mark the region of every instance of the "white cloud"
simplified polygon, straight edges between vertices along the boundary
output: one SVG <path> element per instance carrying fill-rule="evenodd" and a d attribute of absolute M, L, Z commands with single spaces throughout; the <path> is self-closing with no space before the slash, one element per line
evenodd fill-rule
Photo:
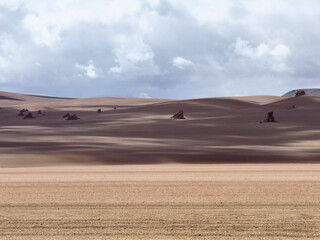
<path fill-rule="evenodd" d="M 122 71 L 122 69 L 120 67 L 116 66 L 115 67 L 111 67 L 109 70 L 110 73 L 121 73 Z"/>
<path fill-rule="evenodd" d="M 34 14 L 30 14 L 25 17 L 23 24 L 24 26 L 30 33 L 34 42 L 40 45 L 44 45 L 50 47 L 52 47 L 60 41 L 60 36 L 61 28 L 57 22 L 55 22 L 55 20 L 53 16 L 47 15 L 45 19 L 38 16 L 32 15 Z"/>
<path fill-rule="evenodd" d="M 264 43 L 262 43 L 255 47 L 251 45 L 248 41 L 238 38 L 234 46 L 234 50 L 235 54 L 246 57 L 252 60 L 257 61 L 261 61 L 269 66 L 271 70 L 279 72 L 289 70 L 289 67 L 287 65 L 287 61 L 291 54 L 290 48 L 283 44 L 279 44 L 274 47 L 273 48 Z"/>
<path fill-rule="evenodd" d="M 97 69 L 94 64 L 93 60 L 89 60 L 88 64 L 86 65 L 82 65 L 77 63 L 75 64 L 75 68 L 78 72 L 79 76 L 86 76 L 93 79 L 98 77 Z"/>
<path fill-rule="evenodd" d="M 131 74 L 142 75 L 156 75 L 160 73 L 159 67 L 155 65 L 154 60 L 154 53 L 150 45 L 143 42 L 143 40 L 138 37 L 130 36 L 129 37 L 123 36 L 118 36 L 118 42 L 119 46 L 112 50 L 114 57 L 114 61 L 117 65 L 110 68 L 108 72 L 115 73 Z"/>
<path fill-rule="evenodd" d="M 2 69 L 7 67 L 8 63 L 7 62 L 5 58 L 4 60 L 4 58 L 0 56 L 0 68 L 2 68 Z"/>
<path fill-rule="evenodd" d="M 20 6 L 23 1 L 24 0 L 1 0 L 0 3 L 0 7 L 3 6 L 1 7 L 6 7 L 11 11 L 16 11 Z"/>
<path fill-rule="evenodd" d="M 180 69 L 184 69 L 189 66 L 193 65 L 193 62 L 189 60 L 182 57 L 175 57 L 172 61 L 173 66 L 174 66 Z"/>
<path fill-rule="evenodd" d="M 33 63 L 36 64 L 34 65 L 41 68 L 42 66 L 42 64 L 38 62 Z"/>
<path fill-rule="evenodd" d="M 0 71 L 0 83 L 2 82 L 6 82 L 6 80 L 2 73 L 8 66 L 7 60 L 0 56 L 0 69 L 3 71 Z"/>
<path fill-rule="evenodd" d="M 274 62 L 273 69 L 276 71 L 281 72 L 289 69 L 289 68 L 286 63 L 288 58 L 290 57 L 291 53 L 290 49 L 286 46 L 282 44 L 278 45 L 271 51 L 272 58 L 273 56 Z"/>
<path fill-rule="evenodd" d="M 1 89 L 5 89 L 31 93 L 72 96 L 100 96 L 104 95 L 133 96 L 142 92 L 154 97 L 175 98 L 183 98 L 217 96 L 224 94 L 280 94 L 288 89 L 303 87 L 319 87 L 318 74 L 320 55 L 318 23 L 320 16 L 320 5 L 318 0 L 294 0 L 290 1 L 282 0 L 259 1 L 253 0 L 229 0 L 217 1 L 201 0 L 197 1 L 185 0 L 94 0 L 90 1 L 78 0 L 55 1 L 49 0 L 0 0 L 0 67 Z M 93 85 L 88 79 L 99 78 Z"/>
<path fill-rule="evenodd" d="M 147 94 L 148 93 L 142 92 L 137 96 L 140 98 L 152 98 Z"/>

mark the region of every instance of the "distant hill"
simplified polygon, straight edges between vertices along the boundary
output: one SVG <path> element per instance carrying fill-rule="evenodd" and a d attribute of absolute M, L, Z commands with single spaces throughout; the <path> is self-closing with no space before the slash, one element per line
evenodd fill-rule
<path fill-rule="evenodd" d="M 302 90 L 304 90 L 305 91 L 307 95 L 314 96 L 320 96 L 320 89 L 313 88 L 315 89 L 298 89 L 290 91 L 283 95 L 283 97 L 294 97 L 297 91 Z"/>

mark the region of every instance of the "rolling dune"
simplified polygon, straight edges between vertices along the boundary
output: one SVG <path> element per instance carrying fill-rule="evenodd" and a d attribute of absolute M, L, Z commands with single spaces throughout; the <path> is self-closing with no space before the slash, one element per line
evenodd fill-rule
<path fill-rule="evenodd" d="M 279 97 L 264 96 L 232 98 L 216 98 L 183 100 L 116 98 L 74 99 L 60 99 L 5 93 L 1 94 L 8 99 L 0 99 L 1 111 L 0 119 L 1 125 L 0 147 L 1 166 L 22 166 L 26 164 L 31 166 L 56 164 L 79 163 L 93 164 L 97 163 L 120 164 L 179 162 L 191 163 L 256 162 L 319 162 L 320 151 L 319 147 L 320 131 L 320 97 L 303 96 L 303 97 L 286 99 Z M 35 119 L 28 119 L 24 120 L 18 116 L 18 109 L 27 108 L 34 113 Z M 260 123 L 269 111 L 274 111 L 275 117 L 280 123 Z M 184 109 L 186 120 L 173 120 L 169 117 L 179 109 Z M 67 121 L 62 118 L 67 112 L 78 115 L 81 119 L 77 121 Z M 41 115 L 36 114 L 36 110 L 43 110 Z M 96 113 L 98 108 L 102 108 L 102 113 Z M 297 109 L 290 109 L 294 104 Z M 31 161 L 22 161 L 27 158 Z M 20 100 L 7 100 L 12 98 Z"/>
<path fill-rule="evenodd" d="M 6 93 L 1 92 L 0 100 L 0 239 L 12 240 L 23 239 L 191 239 L 250 239 L 254 240 L 289 239 L 319 239 L 320 225 L 320 129 L 320 97 L 306 96 L 288 99 L 280 97 L 268 96 L 182 100 L 118 98 L 64 99 Z M 36 118 L 24 120 L 17 112 L 23 108 L 28 108 Z M 274 112 L 277 123 L 260 123 L 270 110 Z M 186 120 L 174 120 L 169 117 L 179 109 L 184 109 Z M 76 114 L 81 118 L 76 121 L 67 121 L 61 117 L 67 113 Z M 102 113 L 97 113 L 98 108 L 102 109 Z M 42 110 L 42 114 L 37 114 L 37 110 Z"/>

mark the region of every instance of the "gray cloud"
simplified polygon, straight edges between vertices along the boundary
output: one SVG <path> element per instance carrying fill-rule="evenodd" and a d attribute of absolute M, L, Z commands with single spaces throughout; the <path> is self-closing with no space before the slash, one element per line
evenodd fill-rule
<path fill-rule="evenodd" d="M 203 1 L 177 0 L 168 1 L 160 0 L 95 0 L 91 1 L 77 0 L 68 0 L 57 3 L 49 0 L 38 1 L 34 0 L 1 0 L 0 5 L 0 86 L 2 90 L 72 97 L 117 96 L 180 98 L 206 97 L 232 95 L 272 94 L 279 95 L 293 88 L 306 87 L 319 87 L 318 75 L 320 64 L 320 32 L 316 31 L 320 14 L 320 4 L 317 0 L 303 1 L 272 0 L 265 2 L 250 0 Z"/>

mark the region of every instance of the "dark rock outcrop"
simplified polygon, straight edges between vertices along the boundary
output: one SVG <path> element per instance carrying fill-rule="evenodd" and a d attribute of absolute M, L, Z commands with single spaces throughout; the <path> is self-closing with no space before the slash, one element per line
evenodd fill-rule
<path fill-rule="evenodd" d="M 24 116 L 24 111 L 22 110 L 20 110 L 18 116 Z"/>
<path fill-rule="evenodd" d="M 78 118 L 76 114 L 74 114 L 70 116 L 66 119 L 69 120 L 77 120 L 81 118 Z"/>
<path fill-rule="evenodd" d="M 297 97 L 301 96 L 306 95 L 306 92 L 303 90 L 298 90 L 295 95 Z"/>
<path fill-rule="evenodd" d="M 313 88 L 307 89 L 309 88 L 305 88 L 303 89 L 297 89 L 290 91 L 283 95 L 283 97 L 292 98 L 290 97 L 295 97 L 297 92 L 301 90 L 302 90 L 307 94 L 305 95 L 312 96 L 320 96 L 320 89 L 315 88 L 311 89 Z"/>
<path fill-rule="evenodd" d="M 268 112 L 267 117 L 264 121 L 263 121 L 259 123 L 268 122 L 279 122 L 275 120 L 273 111 L 270 112 Z"/>
<path fill-rule="evenodd" d="M 24 118 L 25 119 L 35 118 L 30 111 Z"/>
<path fill-rule="evenodd" d="M 175 113 L 172 117 L 174 119 L 185 119 L 183 110 L 179 110 L 179 111 Z"/>
<path fill-rule="evenodd" d="M 68 113 L 64 115 L 63 118 L 69 118 L 71 116 L 70 113 Z"/>

